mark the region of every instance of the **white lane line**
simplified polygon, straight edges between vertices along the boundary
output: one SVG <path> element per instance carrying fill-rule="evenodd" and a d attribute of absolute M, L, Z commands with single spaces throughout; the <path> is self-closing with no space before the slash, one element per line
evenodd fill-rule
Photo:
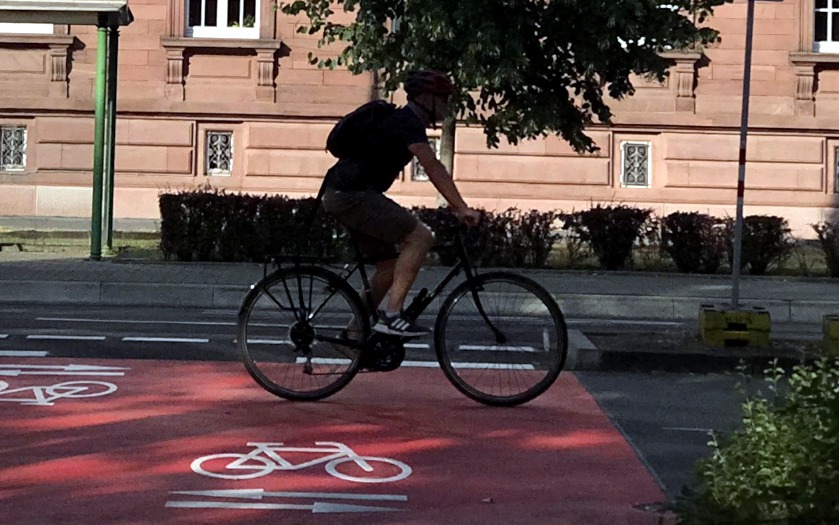
<path fill-rule="evenodd" d="M 107 338 L 104 336 L 79 336 L 57 335 L 41 335 L 38 334 L 34 335 L 29 335 L 25 338 L 28 340 L 69 340 L 92 341 L 103 341 Z"/>
<path fill-rule="evenodd" d="M 430 345 L 429 344 L 419 343 L 405 343 L 404 346 L 405 348 L 410 349 L 408 348 L 415 349 L 429 349 Z"/>
<path fill-rule="evenodd" d="M 712 432 L 712 429 L 705 428 L 687 427 L 662 427 L 663 430 L 677 431 L 688 432 L 700 432 L 707 433 Z"/>
<path fill-rule="evenodd" d="M 8 334 L 0 334 L 0 339 L 6 339 L 8 336 Z"/>
<path fill-rule="evenodd" d="M 520 352 L 537 353 L 536 349 L 530 346 L 517 346 L 495 345 L 459 345 L 458 349 L 464 351 L 503 351 Z"/>
<path fill-rule="evenodd" d="M 48 351 L 28 351 L 10 350 L 5 351 L 0 351 L 0 357 L 44 357 L 48 355 Z"/>
<path fill-rule="evenodd" d="M 64 322 L 91 323 L 109 323 L 132 324 L 158 324 L 183 325 L 237 326 L 237 322 L 213 321 L 175 321 L 153 320 L 133 320 L 109 319 L 66 318 L 46 317 L 40 317 L 35 319 L 41 321 Z"/>
<path fill-rule="evenodd" d="M 460 369 L 479 369 L 502 370 L 535 370 L 534 366 L 530 364 L 474 363 L 466 362 L 468 363 L 452 363 L 453 368 Z M 314 358 L 310 361 L 314 364 L 327 365 L 350 365 L 350 359 L 330 358 Z M 401 367 L 434 368 L 440 368 L 439 362 L 434 361 L 409 361 L 402 362 Z M 307 359 L 299 357 L 296 360 L 296 364 L 304 364 Z"/>
<path fill-rule="evenodd" d="M 178 338 L 156 337 L 123 337 L 120 341 L 127 342 L 157 342 L 180 343 L 209 343 L 209 339 L 203 338 Z"/>

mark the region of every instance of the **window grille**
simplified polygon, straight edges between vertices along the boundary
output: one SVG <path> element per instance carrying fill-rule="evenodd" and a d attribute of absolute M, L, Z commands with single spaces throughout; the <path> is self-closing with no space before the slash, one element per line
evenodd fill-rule
<path fill-rule="evenodd" d="M 412 162 L 411 181 L 427 181 L 429 180 L 428 176 L 422 166 L 415 157 Z M 440 137 L 430 138 L 429 142 L 438 160 L 440 157 L 440 149 L 441 141 Z"/>
<path fill-rule="evenodd" d="M 259 38 L 259 0 L 186 0 L 186 19 L 187 23 L 186 36 L 194 37 L 223 38 Z"/>
<path fill-rule="evenodd" d="M 5 171 L 24 171 L 26 162 L 26 126 L 4 126 L 0 128 L 0 170 Z"/>
<path fill-rule="evenodd" d="M 815 0 L 814 21 L 814 52 L 822 52 L 837 53 L 840 49 L 840 0 Z"/>
<path fill-rule="evenodd" d="M 216 175 L 227 176 L 231 175 L 233 159 L 233 133 L 229 131 L 207 131 L 205 147 L 206 167 L 205 171 L 207 175 Z"/>
<path fill-rule="evenodd" d="M 650 155 L 651 145 L 647 142 L 621 142 L 622 166 L 622 186 L 629 187 L 650 187 Z"/>

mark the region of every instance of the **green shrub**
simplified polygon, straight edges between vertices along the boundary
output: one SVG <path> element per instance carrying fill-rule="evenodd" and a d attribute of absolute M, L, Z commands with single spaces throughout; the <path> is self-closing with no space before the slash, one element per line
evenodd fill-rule
<path fill-rule="evenodd" d="M 609 270 L 617 270 L 623 268 L 629 257 L 634 244 L 640 236 L 640 231 L 653 210 L 633 208 L 623 205 L 602 207 L 598 205 L 588 210 L 562 215 L 564 229 L 571 230 L 583 241 L 588 243 L 597 257 L 602 268 Z"/>
<path fill-rule="evenodd" d="M 722 221 L 705 214 L 676 212 L 667 216 L 662 222 L 662 248 L 671 258 L 680 271 L 688 273 L 716 273 L 722 262 L 726 252 L 726 239 Z"/>
<path fill-rule="evenodd" d="M 777 216 L 746 216 L 743 222 L 741 250 L 741 269 L 746 269 L 750 275 L 761 275 L 765 274 L 770 264 L 775 261 L 778 266 L 794 246 L 787 220 Z M 726 226 L 728 239 L 727 248 L 730 261 L 733 261 L 734 220 L 729 219 Z"/>
<path fill-rule="evenodd" d="M 811 364 L 796 366 L 783 393 L 779 387 L 783 371 L 779 369 L 772 370 L 767 379 L 775 396 L 769 399 L 757 396 L 748 398 L 742 406 L 743 429 L 724 439 L 711 441 L 712 455 L 698 462 L 699 488 L 684 491 L 673 506 L 681 525 L 764 524 L 807 525 L 835 525 L 838 521 L 838 363 L 836 359 L 822 359 Z"/>
<path fill-rule="evenodd" d="M 477 264 L 487 267 L 544 267 L 557 236 L 554 230 L 554 223 L 558 215 L 556 212 L 541 212 L 534 210 L 526 213 L 512 208 L 500 213 L 482 211 L 481 226 L 464 230 L 464 239 L 467 252 Z M 418 218 L 432 229 L 438 242 L 451 242 L 459 228 L 457 218 L 447 208 L 429 208 L 415 207 L 411 210 Z M 440 254 L 440 264 L 450 265 L 455 262 L 454 252 Z"/>
<path fill-rule="evenodd" d="M 824 222 L 812 225 L 812 227 L 817 234 L 820 245 L 824 253 L 828 275 L 832 277 L 838 277 L 838 223 Z"/>

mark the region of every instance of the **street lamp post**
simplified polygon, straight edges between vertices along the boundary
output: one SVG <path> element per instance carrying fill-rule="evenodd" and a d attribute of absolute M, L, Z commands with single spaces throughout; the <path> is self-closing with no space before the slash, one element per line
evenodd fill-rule
<path fill-rule="evenodd" d="M 743 223 L 743 213 L 745 182 L 747 137 L 748 127 L 752 48 L 755 7 L 756 0 L 747 0 L 746 34 L 744 68 L 741 115 L 738 178 L 737 191 L 735 228 L 733 244 L 732 277 L 732 288 L 731 305 L 733 309 L 737 309 L 739 305 L 742 237 Z M 768 2 L 779 2 L 784 0 L 762 0 Z"/>

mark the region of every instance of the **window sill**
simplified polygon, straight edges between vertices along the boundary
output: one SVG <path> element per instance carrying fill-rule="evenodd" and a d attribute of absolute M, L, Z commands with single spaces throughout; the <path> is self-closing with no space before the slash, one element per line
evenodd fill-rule
<path fill-rule="evenodd" d="M 161 45 L 166 49 L 198 48 L 213 49 L 248 49 L 269 51 L 272 50 L 279 50 L 283 45 L 281 41 L 268 39 L 242 39 L 208 38 L 174 37 L 161 37 Z"/>
<path fill-rule="evenodd" d="M 804 65 L 829 63 L 838 64 L 838 53 L 828 53 L 806 52 L 793 52 L 789 53 L 789 61 L 794 65 Z"/>
<path fill-rule="evenodd" d="M 31 47 L 54 46 L 64 46 L 68 47 L 72 45 L 75 37 L 67 35 L 40 35 L 8 34 L 0 34 L 0 45 L 31 46 Z"/>

